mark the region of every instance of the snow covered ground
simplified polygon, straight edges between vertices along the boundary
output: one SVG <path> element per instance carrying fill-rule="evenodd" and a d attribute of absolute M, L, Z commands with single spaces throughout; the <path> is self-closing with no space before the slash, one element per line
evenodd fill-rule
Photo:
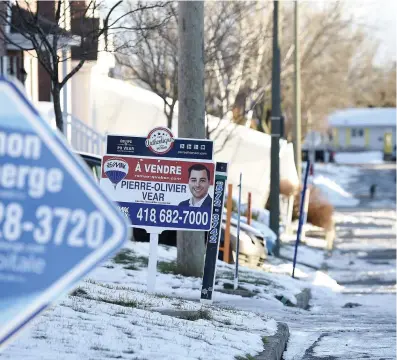
<path fill-rule="evenodd" d="M 359 200 L 357 199 L 351 194 L 346 191 L 339 185 L 334 181 L 322 175 L 317 175 L 313 180 L 314 185 L 320 189 L 322 193 L 334 207 L 353 207 L 359 204 Z"/>
<path fill-rule="evenodd" d="M 283 259 L 270 258 L 261 269 L 253 270 L 241 266 L 239 287 L 245 292 L 245 297 L 228 293 L 233 283 L 233 266 L 219 261 L 213 306 L 203 308 L 199 302 L 202 279 L 175 275 L 176 248 L 160 245 L 156 294 L 146 294 L 147 263 L 149 247 L 147 243 L 130 243 L 121 253 L 98 268 L 79 284 L 77 289 L 64 297 L 35 320 L 31 329 L 26 331 L 1 354 L 1 359 L 23 360 L 28 359 L 108 359 L 112 358 L 139 359 L 234 359 L 256 354 L 267 348 L 265 337 L 275 334 L 277 321 L 287 322 L 291 335 L 283 360 L 320 359 L 395 359 L 395 291 L 396 209 L 373 209 L 366 199 L 363 208 L 337 210 L 335 217 L 337 228 L 336 248 L 331 257 L 323 250 L 324 239 L 307 238 L 298 253 L 297 279 L 292 279 L 293 237 L 287 238 L 281 252 Z M 316 176 L 327 177 L 345 192 L 355 196 L 361 190 L 356 184 L 372 182 L 371 176 L 389 180 L 380 184 L 380 194 L 388 194 L 383 200 L 395 205 L 395 192 L 389 195 L 392 182 L 386 173 L 376 171 L 371 175 L 360 168 L 329 164 L 316 166 Z M 312 294 L 309 311 L 297 308 L 297 294 L 308 287 Z M 183 319 L 162 314 L 163 309 L 196 310 L 197 317 Z"/>
<path fill-rule="evenodd" d="M 99 267 L 73 291 L 35 320 L 31 330 L 27 331 L 2 354 L 2 359 L 78 359 L 85 358 L 106 359 L 110 358 L 159 359 L 203 359 L 209 356 L 218 359 L 233 359 L 237 356 L 253 355 L 267 348 L 263 338 L 274 334 L 277 326 L 275 321 L 269 317 L 272 313 L 271 309 L 282 311 L 286 307 L 282 301 L 296 305 L 296 295 L 308 286 L 323 297 L 331 297 L 342 289 L 333 279 L 323 273 L 299 266 L 296 275 L 301 279 L 292 279 L 290 275 L 292 270 L 291 264 L 275 259 L 261 270 L 252 270 L 241 266 L 239 288 L 245 291 L 246 297 L 223 292 L 233 287 L 233 266 L 219 261 L 214 297 L 214 306 L 202 307 L 199 302 L 202 279 L 174 275 L 176 248 L 160 246 L 156 292 L 155 296 L 146 293 L 147 264 L 149 244 L 131 242 L 118 256 Z M 198 318 L 187 320 L 160 314 L 160 309 L 194 310 L 198 311 Z M 247 301 L 252 303 L 248 309 L 244 305 Z"/>
<path fill-rule="evenodd" d="M 383 163 L 383 155 L 381 151 L 365 151 L 363 152 L 339 152 L 335 154 L 335 162 L 339 164 L 378 164 Z"/>
<path fill-rule="evenodd" d="M 335 207 L 353 207 L 359 204 L 359 200 L 346 190 L 351 183 L 355 180 L 360 173 L 360 168 L 343 165 L 327 164 L 314 164 L 314 175 L 312 181 L 315 186 L 320 189 L 324 197 Z"/>

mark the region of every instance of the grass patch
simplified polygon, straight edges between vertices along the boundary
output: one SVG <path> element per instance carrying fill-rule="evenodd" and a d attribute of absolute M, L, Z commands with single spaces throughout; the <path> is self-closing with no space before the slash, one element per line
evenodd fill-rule
<path fill-rule="evenodd" d="M 235 360 L 256 360 L 255 357 L 249 354 L 244 355 L 246 356 L 235 356 Z"/>
<path fill-rule="evenodd" d="M 238 287 L 235 291 L 234 289 L 234 285 L 229 283 L 224 283 L 223 286 L 224 289 L 222 290 L 218 290 L 221 292 L 238 295 L 244 297 L 254 297 L 261 291 L 255 290 L 252 291 L 242 286 L 238 286 Z"/>
<path fill-rule="evenodd" d="M 174 275 L 178 274 L 177 271 L 177 265 L 175 261 L 167 262 L 163 261 L 159 261 L 157 265 L 157 270 L 162 273 L 167 274 L 174 274 Z"/>
<path fill-rule="evenodd" d="M 90 347 L 91 350 L 100 351 L 112 351 L 108 348 L 106 348 L 99 344 L 96 344 Z"/>
<path fill-rule="evenodd" d="M 81 305 L 77 299 L 75 300 L 73 300 L 71 305 L 70 308 L 75 311 L 78 312 L 83 313 L 87 313 L 88 311 Z"/>
<path fill-rule="evenodd" d="M 241 282 L 243 282 L 255 285 L 256 286 L 268 286 L 270 285 L 270 281 L 266 281 L 266 280 L 243 278 L 245 279 L 241 279 Z"/>
<path fill-rule="evenodd" d="M 162 294 L 160 293 L 158 294 L 154 294 L 154 296 L 158 298 L 171 299 L 172 299 L 176 297 L 172 297 L 166 294 Z"/>
<path fill-rule="evenodd" d="M 79 287 L 77 288 L 71 292 L 70 296 L 84 297 L 88 295 L 87 290 L 86 292 L 83 288 Z"/>
<path fill-rule="evenodd" d="M 136 308 L 138 305 L 139 304 L 138 301 L 129 298 L 124 296 L 120 296 L 116 299 L 112 299 L 106 298 L 100 297 L 102 298 L 93 299 L 101 302 L 118 305 L 120 306 L 132 308 Z"/>
<path fill-rule="evenodd" d="M 263 336 L 262 339 L 262 341 L 264 345 L 268 343 L 268 340 L 266 336 Z"/>
<path fill-rule="evenodd" d="M 224 283 L 223 286 L 224 289 L 229 290 L 234 290 L 234 284 L 228 283 Z M 251 291 L 249 290 L 248 289 L 244 287 L 239 285 L 237 289 L 238 290 L 250 291 L 249 292 Z"/>
<path fill-rule="evenodd" d="M 137 270 L 139 267 L 143 267 L 148 265 L 148 258 L 143 256 L 138 256 L 131 250 L 127 249 L 123 249 L 113 258 L 113 262 L 117 264 L 127 265 L 131 266 L 135 266 Z"/>
<path fill-rule="evenodd" d="M 125 266 L 124 269 L 129 270 L 139 270 L 139 267 L 136 266 L 132 264 L 131 265 Z"/>
<path fill-rule="evenodd" d="M 44 339 L 42 340 L 47 339 L 47 336 L 43 335 L 42 335 L 36 335 L 32 337 L 35 339 Z"/>
<path fill-rule="evenodd" d="M 135 352 L 135 351 L 131 349 L 132 350 L 126 350 L 122 351 L 122 353 L 127 354 L 134 354 Z"/>
<path fill-rule="evenodd" d="M 192 313 L 190 313 L 183 317 L 185 319 L 191 321 L 196 321 L 200 319 L 206 320 L 210 320 L 213 318 L 208 310 L 199 310 L 199 311 Z"/>

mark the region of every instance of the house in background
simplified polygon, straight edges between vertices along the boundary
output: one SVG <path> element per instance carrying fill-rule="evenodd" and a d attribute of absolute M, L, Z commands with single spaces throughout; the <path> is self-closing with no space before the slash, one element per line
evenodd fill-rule
<path fill-rule="evenodd" d="M 65 22 L 58 27 L 55 21 L 55 16 L 58 0 L 40 1 L 29 1 L 30 10 L 37 13 L 41 29 L 47 34 L 51 42 L 51 31 L 62 28 L 68 36 L 59 38 L 66 52 L 65 56 L 69 57 L 65 64 L 61 64 L 59 70 L 60 74 L 68 73 L 82 58 L 83 50 L 89 55 L 83 55 L 87 58 L 84 67 L 63 87 L 62 104 L 63 110 L 88 125 L 92 125 L 91 72 L 98 59 L 98 41 L 91 39 L 81 44 L 82 26 L 89 28 L 98 28 L 100 19 L 98 15 L 87 17 L 86 8 L 89 1 L 65 1 L 61 4 L 67 4 Z M 0 36 L 0 74 L 16 77 L 24 86 L 28 96 L 40 109 L 51 110 L 52 101 L 51 84 L 50 76 L 39 62 L 36 56 L 31 43 L 18 33 L 18 18 L 25 10 L 17 10 L 15 6 L 10 7 L 8 1 L 0 1 L 0 12 L 7 15 L 7 22 L 2 24 L 0 19 L 0 25 L 9 38 L 19 46 L 8 43 Z M 20 7 L 26 6 L 22 1 Z M 30 16 L 27 10 L 26 15 Z M 59 56 L 63 56 L 60 51 Z"/>
<path fill-rule="evenodd" d="M 340 110 L 333 113 L 328 117 L 328 124 L 332 134 L 332 140 L 334 149 L 338 151 L 360 151 L 364 150 L 379 151 L 383 151 L 386 158 L 391 155 L 396 144 L 396 108 L 352 108 L 350 109 Z"/>

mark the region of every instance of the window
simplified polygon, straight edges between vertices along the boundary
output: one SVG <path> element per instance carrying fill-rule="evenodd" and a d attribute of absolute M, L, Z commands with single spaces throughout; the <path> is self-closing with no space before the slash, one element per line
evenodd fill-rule
<path fill-rule="evenodd" d="M 364 130 L 362 129 L 351 129 L 351 136 L 354 137 L 363 137 L 364 135 Z"/>

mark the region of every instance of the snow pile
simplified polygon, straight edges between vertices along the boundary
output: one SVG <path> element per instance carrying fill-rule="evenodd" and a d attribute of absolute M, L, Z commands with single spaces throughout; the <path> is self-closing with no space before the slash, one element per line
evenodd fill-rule
<path fill-rule="evenodd" d="M 297 257 L 297 261 L 305 266 L 309 266 L 315 268 L 320 268 L 324 262 L 324 255 L 323 251 L 319 251 L 319 249 L 314 248 L 301 244 L 298 248 Z M 283 258 L 288 259 L 292 262 L 294 257 L 295 247 L 294 245 L 285 245 L 280 248 L 280 253 Z"/>
<path fill-rule="evenodd" d="M 321 191 L 322 193 L 333 206 L 338 207 L 353 207 L 359 205 L 359 200 L 355 198 L 349 193 L 347 192 L 340 186 L 334 181 L 324 176 L 319 175 L 314 177 L 313 182 Z"/>
<path fill-rule="evenodd" d="M 364 152 L 340 152 L 335 154 L 335 162 L 339 164 L 376 164 L 383 163 L 383 155 L 381 151 L 366 151 Z"/>
<path fill-rule="evenodd" d="M 329 178 L 338 183 L 341 187 L 345 188 L 361 174 L 360 169 L 357 167 L 335 164 L 317 164 L 317 162 L 314 166 L 314 175 L 322 175 Z"/>

